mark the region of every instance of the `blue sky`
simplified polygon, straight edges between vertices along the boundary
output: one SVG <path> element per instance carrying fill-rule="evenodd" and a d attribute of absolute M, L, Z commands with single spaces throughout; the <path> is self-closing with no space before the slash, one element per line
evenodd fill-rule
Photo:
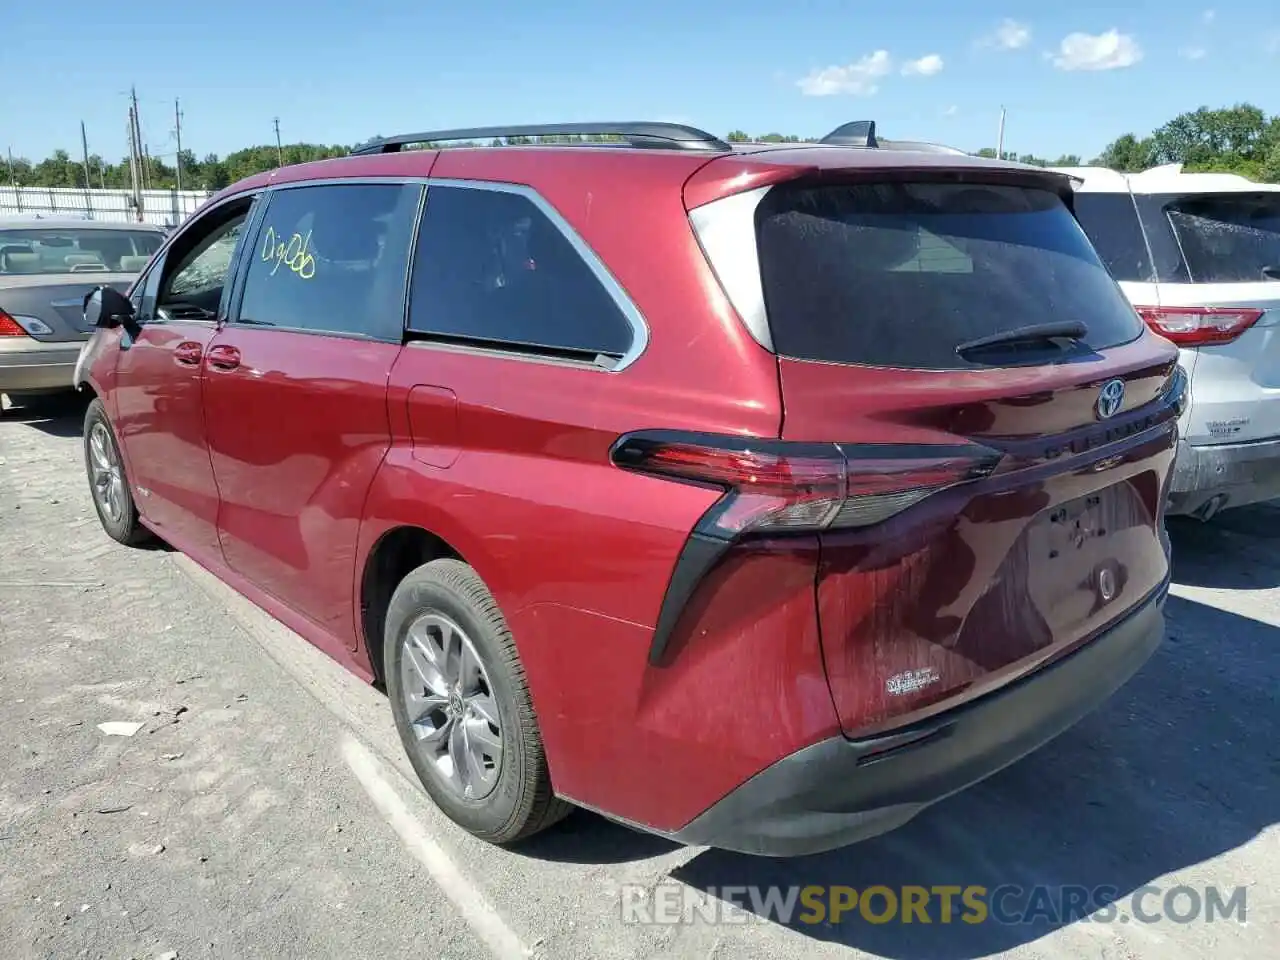
<path fill-rule="evenodd" d="M 1270 113 L 1280 113 L 1280 9 L 1273 0 L 1236 0 L 1229 4 L 1166 0 L 1161 4 L 1085 0 L 1064 4 L 937 0 L 900 3 L 864 0 L 649 0 L 643 4 L 576 0 L 366 0 L 340 5 L 329 0 L 225 0 L 193 7 L 63 1 L 5 5 L 0 102 L 0 148 L 38 160 L 60 145 L 78 156 L 80 120 L 87 123 L 91 151 L 115 160 L 126 154 L 127 90 L 136 83 L 145 137 L 154 155 L 173 154 L 173 98 L 182 98 L 184 145 L 201 155 L 272 141 L 272 117 L 279 116 L 284 141 L 355 143 L 376 134 L 454 126 L 608 118 L 680 120 L 723 134 L 733 128 L 819 136 L 845 120 L 875 118 L 882 136 L 936 140 L 969 149 L 994 145 L 1001 103 L 1008 108 L 1005 148 L 1052 157 L 1068 151 L 1090 157 L 1121 132 L 1145 133 L 1183 110 L 1249 100 Z"/>

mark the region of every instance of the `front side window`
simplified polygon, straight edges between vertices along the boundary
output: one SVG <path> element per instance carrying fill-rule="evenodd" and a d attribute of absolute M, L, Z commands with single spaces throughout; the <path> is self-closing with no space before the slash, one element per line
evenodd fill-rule
<path fill-rule="evenodd" d="M 0 230 L 0 276 L 40 274 L 95 273 L 107 272 L 136 273 L 145 267 L 150 258 L 160 247 L 163 237 L 159 232 L 111 228 L 81 229 L 69 228 L 12 229 Z"/>
<path fill-rule="evenodd" d="M 135 291 L 135 307 L 142 322 L 197 321 L 213 322 L 219 315 L 239 240 L 250 214 L 253 196 L 245 196 L 226 202 L 194 219 L 175 237 Z"/>
<path fill-rule="evenodd" d="M 432 185 L 429 190 L 415 261 L 410 300 L 410 331 L 434 338 L 554 354 L 621 357 L 632 347 L 634 331 L 620 307 L 567 236 L 530 198 L 512 191 Z"/>
<path fill-rule="evenodd" d="M 1195 196 L 1169 201 L 1165 207 L 1170 222 L 1177 236 L 1192 281 L 1206 283 L 1263 281 L 1280 279 L 1280 191 L 1254 194 L 1240 193 Z"/>
<path fill-rule="evenodd" d="M 1098 350 L 1131 341 L 1141 334 L 1141 324 L 1063 200 L 1052 191 L 1017 186 L 928 182 L 899 182 L 815 186 L 803 184 L 775 186 L 762 200 L 756 214 L 761 277 L 772 338 L 779 353 L 793 358 L 916 369 L 955 369 L 986 365 L 957 354 L 958 345 L 1030 325 L 1080 321 L 1088 330 L 1082 346 Z"/>
<path fill-rule="evenodd" d="M 421 194 L 419 185 L 373 183 L 316 185 L 278 190 L 271 196 L 252 250 L 246 252 L 247 271 L 237 323 L 362 336 L 399 342 L 403 336 L 405 285 L 413 231 Z"/>
<path fill-rule="evenodd" d="M 244 226 L 248 211 L 234 217 L 197 242 L 185 255 L 179 257 L 172 270 L 166 270 L 166 275 L 162 282 L 158 305 L 162 307 L 172 307 L 184 304 L 197 307 L 211 316 L 216 313 L 230 269 L 236 245 Z"/>

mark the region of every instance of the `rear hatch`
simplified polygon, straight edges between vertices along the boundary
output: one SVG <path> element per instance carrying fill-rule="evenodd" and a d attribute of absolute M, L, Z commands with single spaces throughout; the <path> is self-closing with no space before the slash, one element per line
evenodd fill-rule
<path fill-rule="evenodd" d="M 762 301 L 779 366 L 784 412 L 782 441 L 838 444 L 845 461 L 841 506 L 824 520 L 816 585 L 823 652 L 833 698 L 846 734 L 867 735 L 923 718 L 1006 683 L 1090 639 L 1162 588 L 1169 569 L 1162 528 L 1164 491 L 1173 457 L 1183 380 L 1173 347 L 1146 331 L 1065 205 L 1065 179 L 1013 179 L 988 170 L 949 175 L 936 170 L 878 180 L 871 170 L 843 183 L 838 176 L 781 183 L 763 191 L 754 213 Z"/>
<path fill-rule="evenodd" d="M 1154 298 L 1136 304 L 1152 327 L 1181 346 L 1193 383 L 1190 406 L 1183 425 L 1186 440 L 1193 445 L 1239 443 L 1280 438 L 1280 190 L 1260 187 L 1256 190 L 1181 196 L 1138 196 L 1138 202 L 1155 250 L 1166 244 L 1170 255 L 1157 261 L 1160 282 L 1151 286 Z"/>

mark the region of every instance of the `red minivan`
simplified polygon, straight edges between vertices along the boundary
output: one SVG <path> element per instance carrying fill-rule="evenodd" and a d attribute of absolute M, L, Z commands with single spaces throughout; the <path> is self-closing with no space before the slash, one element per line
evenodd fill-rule
<path fill-rule="evenodd" d="M 1142 665 L 1161 641 L 1170 556 L 1162 520 L 1186 384 L 1173 346 L 1146 329 L 1076 223 L 1069 178 L 1042 169 L 876 140 L 873 124 L 850 125 L 818 144 L 729 145 L 698 129 L 654 122 L 440 131 L 378 140 L 350 156 L 258 174 L 219 193 L 167 240 L 127 296 L 105 287 L 85 301 L 95 332 L 76 377 L 93 395 L 83 434 L 91 494 L 107 534 L 127 544 L 159 535 L 362 677 L 385 686 L 404 745 L 427 791 L 452 819 L 479 837 L 502 844 L 536 833 L 576 805 L 682 842 L 766 855 L 810 854 L 878 834 L 1025 755 L 1101 703 Z"/>

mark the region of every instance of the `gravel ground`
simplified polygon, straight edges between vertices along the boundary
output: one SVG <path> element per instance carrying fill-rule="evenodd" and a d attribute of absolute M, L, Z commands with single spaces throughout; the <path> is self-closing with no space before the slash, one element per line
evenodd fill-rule
<path fill-rule="evenodd" d="M 118 547 L 99 530 L 83 479 L 79 440 L 83 404 L 10 409 L 0 420 L 0 845 L 0 954 L 7 958 L 335 958 L 536 956 L 552 958 L 953 957 L 1134 958 L 1273 957 L 1280 938 L 1280 742 L 1280 510 L 1268 506 L 1225 514 L 1211 526 L 1171 524 L 1177 559 L 1167 641 L 1150 663 L 1104 707 L 1039 752 L 889 835 L 833 854 L 779 862 L 672 845 L 581 812 L 515 852 L 476 843 L 445 820 L 414 785 L 382 697 L 176 553 Z M 733 885 L 984 885 L 1112 886 L 1122 909 L 1108 924 L 1047 916 L 1025 923 L 867 923 L 854 912 L 839 923 L 701 923 L 665 927 L 622 922 L 620 903 L 624 884 L 721 893 Z M 1136 921 L 1122 908 L 1148 884 L 1160 889 L 1144 902 L 1150 914 L 1173 887 L 1245 891 L 1248 918 Z M 141 724 L 131 736 L 107 735 L 99 723 Z"/>

